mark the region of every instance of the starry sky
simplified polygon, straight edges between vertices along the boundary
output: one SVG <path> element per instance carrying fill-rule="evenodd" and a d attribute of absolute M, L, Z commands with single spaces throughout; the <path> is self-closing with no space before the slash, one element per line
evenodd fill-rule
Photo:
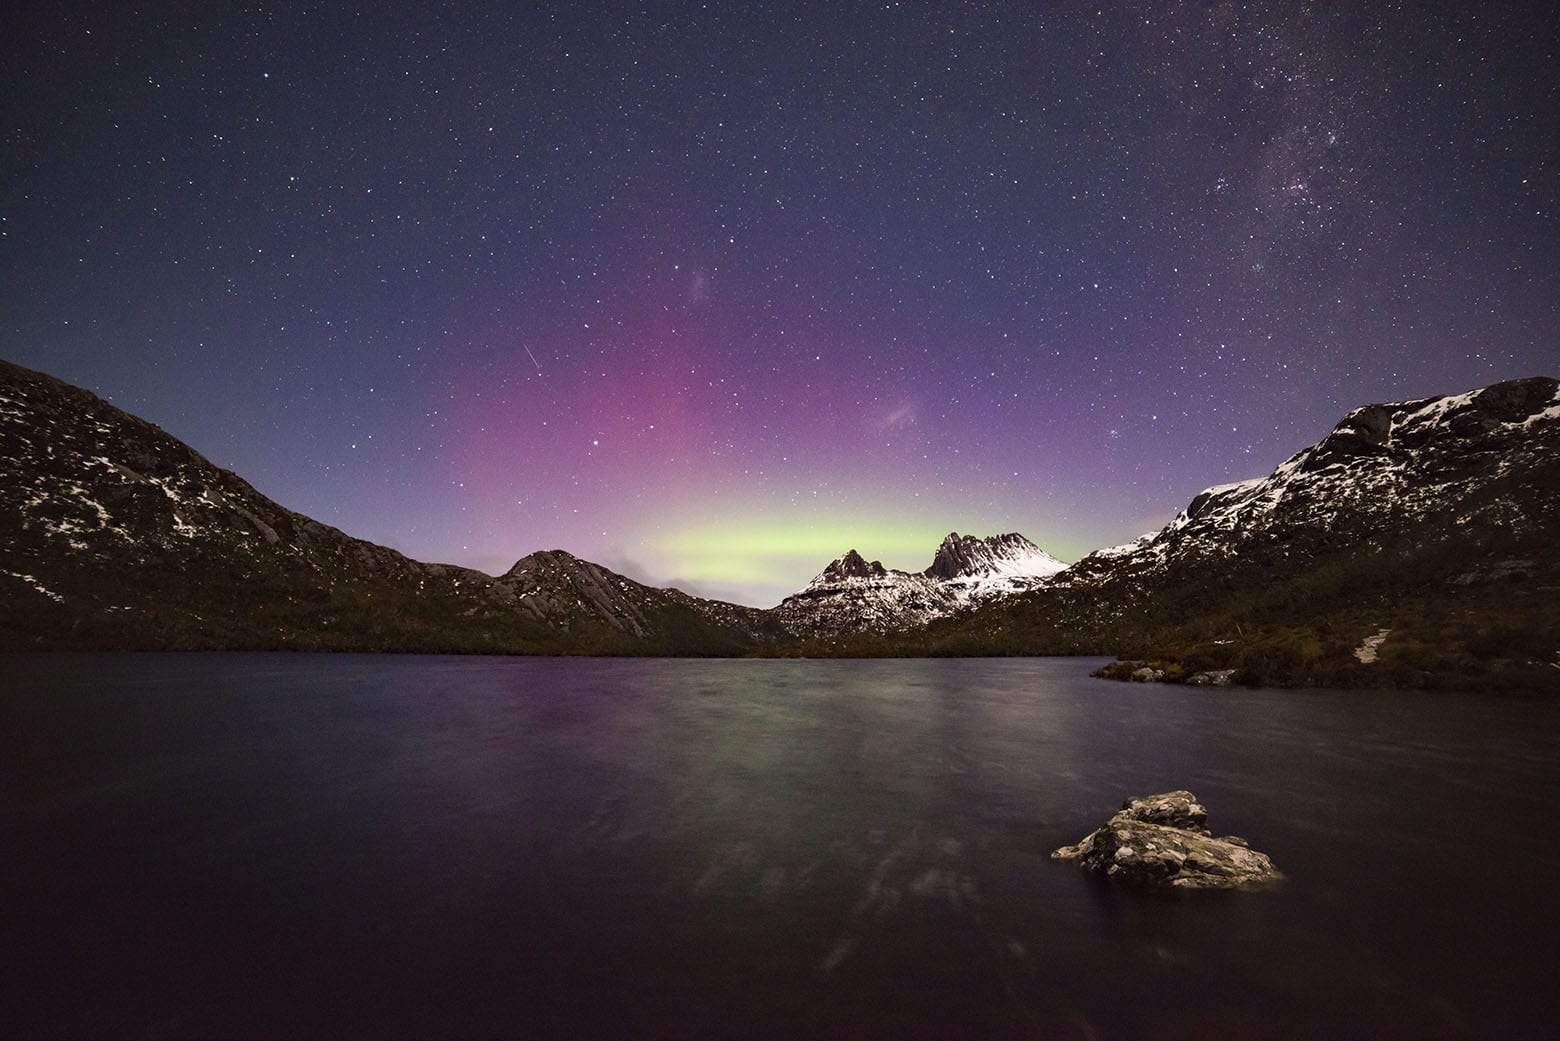
<path fill-rule="evenodd" d="M 1360 404 L 1445 393 L 1560 369 L 1560 45 L 1547 4 L 615 2 L 521 4 L 23 4 L 3 16 L 0 355 L 76 383 L 161 426 L 286 506 L 417 557 L 501 572 L 533 549 L 562 548 L 649 582 L 768 607 L 852 546 L 890 566 L 921 570 L 944 533 L 1020 531 L 1065 560 L 1161 526 L 1202 487 L 1263 474 Z"/>

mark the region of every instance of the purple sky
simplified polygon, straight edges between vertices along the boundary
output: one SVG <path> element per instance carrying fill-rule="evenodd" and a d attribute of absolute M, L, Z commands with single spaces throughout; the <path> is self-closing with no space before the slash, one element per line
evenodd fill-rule
<path fill-rule="evenodd" d="M 892 566 L 924 569 L 943 533 L 1020 531 L 1065 560 L 1159 526 L 1204 486 L 1264 473 L 1359 404 L 1443 393 L 1560 368 L 1556 27 L 1542 4 L 685 4 L 377 5 L 318 13 L 170 3 L 159 14 L 48 5 L 5 15 L 0 355 L 87 387 L 167 429 L 285 505 L 412 555 L 500 572 L 532 549 L 561 548 L 656 583 L 768 606 L 852 546 Z"/>

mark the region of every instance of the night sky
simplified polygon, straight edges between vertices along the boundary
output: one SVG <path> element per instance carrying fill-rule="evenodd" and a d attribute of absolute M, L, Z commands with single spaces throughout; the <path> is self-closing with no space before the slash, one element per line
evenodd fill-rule
<path fill-rule="evenodd" d="M 650 582 L 770 606 L 851 546 L 892 566 L 923 569 L 944 533 L 1020 531 L 1065 560 L 1161 526 L 1202 487 L 1265 473 L 1359 404 L 1437 394 L 1560 369 L 1560 46 L 1550 4 L 834 3 L 242 5 L 26 5 L 3 16 L 0 355 L 86 387 L 163 427 L 286 506 L 417 557 L 501 572 L 533 549 L 561 548 Z"/>

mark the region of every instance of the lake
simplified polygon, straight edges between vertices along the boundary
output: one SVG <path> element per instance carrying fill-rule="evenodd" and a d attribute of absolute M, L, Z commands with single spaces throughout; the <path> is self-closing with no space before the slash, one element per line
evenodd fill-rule
<path fill-rule="evenodd" d="M 1097 659 L 834 661 L 609 660 L 239 654 L 0 656 L 0 1033 L 13 1038 L 1405 1038 L 1551 1035 L 1560 1016 L 1556 995 L 1560 705 L 1478 695 L 1191 689 L 1090 680 Z M 1114 889 L 1048 854 L 1098 825 L 1128 796 L 1187 787 L 1209 808 L 1213 831 L 1243 835 L 1289 877 L 1272 891 L 1156 895 Z"/>

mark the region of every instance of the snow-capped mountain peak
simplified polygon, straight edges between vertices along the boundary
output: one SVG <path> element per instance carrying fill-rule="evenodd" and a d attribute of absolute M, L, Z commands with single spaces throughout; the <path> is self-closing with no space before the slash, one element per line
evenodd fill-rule
<path fill-rule="evenodd" d="M 827 586 L 853 579 L 875 579 L 888 577 L 890 573 L 879 561 L 866 561 L 857 550 L 851 549 L 841 557 L 832 562 L 817 576 L 810 582 L 808 588 Z"/>
<path fill-rule="evenodd" d="M 1011 533 L 982 538 L 952 532 L 939 544 L 930 567 L 917 574 L 886 568 L 878 561 L 868 562 L 854 549 L 830 564 L 800 592 L 785 599 L 776 611 L 784 627 L 798 635 L 821 636 L 866 630 L 883 631 L 910 628 L 974 605 L 1036 587 L 1067 567 L 1020 534 Z"/>
<path fill-rule="evenodd" d="M 997 578 L 1032 579 L 1045 578 L 1064 569 L 1066 564 L 1047 553 L 1019 533 L 1008 533 L 982 538 L 951 532 L 938 547 L 933 562 L 924 573 L 927 577 L 944 580 Z"/>

